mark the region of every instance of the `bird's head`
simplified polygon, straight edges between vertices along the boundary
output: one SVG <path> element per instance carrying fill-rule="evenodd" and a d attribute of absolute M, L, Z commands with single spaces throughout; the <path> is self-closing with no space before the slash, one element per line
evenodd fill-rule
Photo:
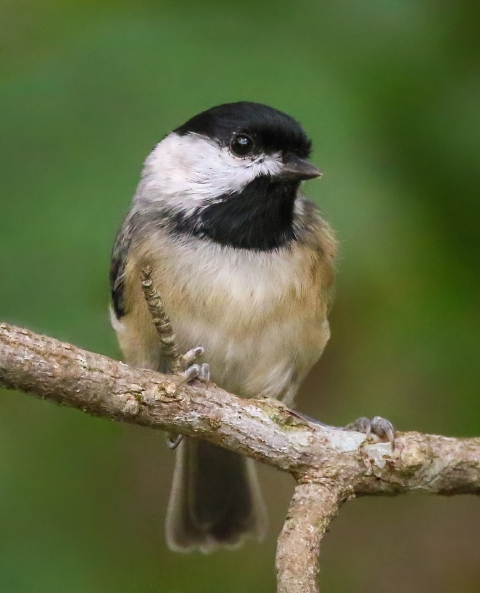
<path fill-rule="evenodd" d="M 283 243 L 292 223 L 294 203 L 301 181 L 321 176 L 320 171 L 307 160 L 311 150 L 311 143 L 299 123 L 291 117 L 271 107 L 251 102 L 239 102 L 217 106 L 195 116 L 166 136 L 155 148 L 146 161 L 141 185 L 135 200 L 143 204 L 160 204 L 162 208 L 166 206 L 178 217 L 179 229 L 194 231 L 197 235 L 209 237 L 215 241 L 238 247 L 259 249 L 275 247 Z"/>

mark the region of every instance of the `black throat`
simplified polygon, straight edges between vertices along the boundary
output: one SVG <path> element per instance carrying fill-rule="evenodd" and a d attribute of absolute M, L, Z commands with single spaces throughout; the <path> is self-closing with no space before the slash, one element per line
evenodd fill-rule
<path fill-rule="evenodd" d="M 300 182 L 285 182 L 275 181 L 268 177 L 258 177 L 239 192 L 222 196 L 219 200 L 187 216 L 180 213 L 174 217 L 175 230 L 192 233 L 196 236 L 210 239 L 219 244 L 236 248 L 263 251 L 268 251 L 284 245 L 295 239 L 293 222 L 294 216 L 294 203 Z"/>

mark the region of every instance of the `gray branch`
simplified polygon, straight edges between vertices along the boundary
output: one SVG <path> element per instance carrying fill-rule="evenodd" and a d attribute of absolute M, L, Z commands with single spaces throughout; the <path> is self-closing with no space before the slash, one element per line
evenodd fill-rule
<path fill-rule="evenodd" d="M 318 560 L 321 539 L 336 515 L 345 495 L 341 484 L 326 480 L 321 482 L 303 483 L 297 485 L 287 516 L 286 520 L 278 541 L 276 564 L 278 579 L 278 593 L 314 593 L 318 591 L 317 584 Z"/>
<path fill-rule="evenodd" d="M 65 343 L 5 324 L 0 324 L 0 386 L 19 390 L 56 403 L 76 408 L 93 415 L 201 438 L 291 473 L 299 481 L 279 542 L 277 554 L 278 591 L 282 593 L 316 593 L 317 557 L 322 536 L 343 501 L 354 496 L 392 494 L 411 492 L 449 495 L 458 494 L 480 494 L 480 438 L 458 439 L 412 432 L 397 435 L 393 451 L 390 443 L 370 442 L 361 434 L 310 424 L 279 402 L 265 399 L 253 400 L 241 399 L 211 384 L 185 383 L 181 375 L 165 375 L 148 370 L 138 369 Z"/>

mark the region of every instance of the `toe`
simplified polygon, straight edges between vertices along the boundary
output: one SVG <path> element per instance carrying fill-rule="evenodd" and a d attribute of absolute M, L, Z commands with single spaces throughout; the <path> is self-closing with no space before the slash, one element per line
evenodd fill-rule
<path fill-rule="evenodd" d="M 183 355 L 182 360 L 183 368 L 187 368 L 195 362 L 198 358 L 204 354 L 204 348 L 200 346 L 190 350 Z"/>
<path fill-rule="evenodd" d="M 198 364 L 193 364 L 185 370 L 183 374 L 184 378 L 184 382 L 189 382 L 199 377 L 201 370 L 201 366 Z"/>
<path fill-rule="evenodd" d="M 210 368 L 209 364 L 205 363 L 203 363 L 200 368 L 198 379 L 206 383 L 210 382 Z"/>
<path fill-rule="evenodd" d="M 345 429 L 351 430 L 362 433 L 369 436 L 372 430 L 372 423 L 370 419 L 366 417 L 360 417 L 352 423 L 346 426 Z"/>
<path fill-rule="evenodd" d="M 371 431 L 375 434 L 381 438 L 387 438 L 393 446 L 394 445 L 395 439 L 395 429 L 392 423 L 386 419 L 379 416 L 375 416 L 371 422 Z"/>

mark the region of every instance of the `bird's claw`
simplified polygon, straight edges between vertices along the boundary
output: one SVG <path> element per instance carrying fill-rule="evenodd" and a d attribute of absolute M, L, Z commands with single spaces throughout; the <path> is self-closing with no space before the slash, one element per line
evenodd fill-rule
<path fill-rule="evenodd" d="M 182 368 L 188 369 L 198 358 L 204 354 L 204 348 L 200 346 L 195 348 L 191 349 L 181 356 Z"/>
<path fill-rule="evenodd" d="M 172 433 L 168 432 L 165 436 L 167 447 L 171 450 L 175 450 L 184 438 L 184 435 L 175 433 Z"/>
<path fill-rule="evenodd" d="M 196 363 L 191 365 L 184 371 L 180 374 L 181 380 L 177 384 L 177 390 L 182 385 L 190 382 L 196 379 L 205 383 L 209 383 L 210 379 L 210 367 L 208 363 L 202 363 L 200 364 Z M 184 360 L 187 360 L 193 356 L 197 359 L 203 352 L 203 348 L 199 347 L 188 351 L 184 356 Z"/>
<path fill-rule="evenodd" d="M 392 423 L 388 420 L 380 416 L 376 416 L 371 420 L 366 417 L 360 417 L 354 422 L 346 426 L 345 429 L 363 433 L 368 437 L 373 434 L 383 439 L 387 439 L 394 447 L 396 431 Z"/>
<path fill-rule="evenodd" d="M 197 363 L 192 365 L 185 370 L 183 374 L 183 378 L 182 383 L 191 381 L 197 379 L 207 384 L 210 380 L 210 365 L 206 363 L 198 364 Z"/>
<path fill-rule="evenodd" d="M 199 358 L 204 352 L 204 350 L 201 346 L 190 350 L 181 357 L 185 367 L 190 364 L 182 374 L 181 372 L 182 379 L 177 385 L 177 389 L 183 384 L 197 379 L 205 383 L 210 382 L 210 368 L 207 363 L 197 364 L 199 363 L 191 364 L 191 363 Z M 167 446 L 171 450 L 175 450 L 184 438 L 184 435 L 170 432 L 165 434 Z"/>

